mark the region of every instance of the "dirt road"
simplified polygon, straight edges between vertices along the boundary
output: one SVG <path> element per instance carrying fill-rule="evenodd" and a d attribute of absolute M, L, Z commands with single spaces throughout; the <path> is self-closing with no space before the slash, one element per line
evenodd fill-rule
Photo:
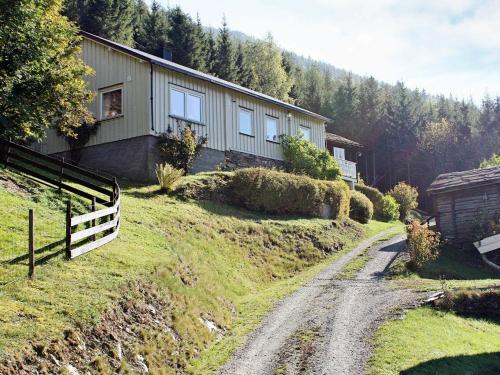
<path fill-rule="evenodd" d="M 416 298 L 412 291 L 389 288 L 382 276 L 386 268 L 404 247 L 404 237 L 400 235 L 382 243 L 376 243 L 377 240 L 386 236 L 388 232 L 384 232 L 362 243 L 352 251 L 342 257 L 318 275 L 310 282 L 280 303 L 264 320 L 259 328 L 250 335 L 246 343 L 218 373 L 222 375 L 310 374 L 330 374 L 355 375 L 364 373 L 371 348 L 371 339 L 374 331 L 388 315 L 392 313 L 395 307 L 412 303 Z M 368 252 L 370 259 L 353 280 L 339 280 L 338 276 L 345 265 L 373 245 Z"/>

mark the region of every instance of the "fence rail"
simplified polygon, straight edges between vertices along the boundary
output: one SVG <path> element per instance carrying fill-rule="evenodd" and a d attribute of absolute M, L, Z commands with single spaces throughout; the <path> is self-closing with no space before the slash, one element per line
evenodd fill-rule
<path fill-rule="evenodd" d="M 72 259 L 99 247 L 115 239 L 119 233 L 120 223 L 120 189 L 115 178 L 110 178 L 67 162 L 64 159 L 46 155 L 10 141 L 0 139 L 0 161 L 8 168 L 14 169 L 57 189 L 65 190 L 81 197 L 92 200 L 92 211 L 73 217 L 71 199 L 67 202 L 65 223 L 66 229 L 65 239 L 66 257 Z M 30 261 L 30 276 L 34 274 L 34 266 L 35 262 L 31 260 L 35 253 L 33 242 L 34 234 L 34 213 L 31 209 L 29 216 L 29 223 L 30 233 L 28 246 Z M 104 208 L 97 210 L 96 204 L 101 204 Z M 86 227 L 81 230 L 80 225 Z"/>

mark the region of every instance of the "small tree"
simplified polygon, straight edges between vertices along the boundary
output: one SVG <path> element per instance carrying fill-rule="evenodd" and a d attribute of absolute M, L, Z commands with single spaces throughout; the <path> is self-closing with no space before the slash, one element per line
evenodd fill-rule
<path fill-rule="evenodd" d="M 393 197 L 389 195 L 384 195 L 382 201 L 382 207 L 380 213 L 380 219 L 384 221 L 394 221 L 398 219 L 399 217 L 399 205 Z"/>
<path fill-rule="evenodd" d="M 409 266 L 415 269 L 421 269 L 426 262 L 436 259 L 439 255 L 439 249 L 440 237 L 439 233 L 433 231 L 428 228 L 427 225 L 421 225 L 418 221 L 414 220 L 406 227 L 408 250 L 410 257 L 410 261 Z"/>
<path fill-rule="evenodd" d="M 500 154 L 497 155 L 495 152 L 489 159 L 486 159 L 481 162 L 480 167 L 481 168 L 486 168 L 496 166 L 500 166 Z"/>
<path fill-rule="evenodd" d="M 418 206 L 417 197 L 418 199 L 418 191 L 413 187 L 409 185 L 404 182 L 399 182 L 390 192 L 389 190 L 389 195 L 393 197 L 399 205 L 400 219 L 405 221 L 409 216 L 410 211 Z"/>
<path fill-rule="evenodd" d="M 293 173 L 307 175 L 316 179 L 331 180 L 337 179 L 341 173 L 339 165 L 327 150 L 321 150 L 313 144 L 303 139 L 302 135 L 296 136 L 290 136 L 286 135 L 281 137 L 282 139 L 281 145 L 287 170 Z"/>
<path fill-rule="evenodd" d="M 173 166 L 173 167 L 182 169 L 186 172 L 188 172 L 201 148 L 207 141 L 207 137 L 197 137 L 190 127 L 186 126 L 181 130 L 179 135 L 173 135 L 171 134 L 163 135 L 160 141 L 159 146 L 161 157 L 163 161 Z"/>

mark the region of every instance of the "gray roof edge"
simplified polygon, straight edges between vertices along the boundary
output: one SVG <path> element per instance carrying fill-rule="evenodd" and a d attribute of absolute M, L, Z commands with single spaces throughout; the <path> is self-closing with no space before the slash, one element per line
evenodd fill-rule
<path fill-rule="evenodd" d="M 329 118 L 294 105 L 280 100 L 267 95 L 216 77 L 172 62 L 147 53 L 112 41 L 87 32 L 82 30 L 79 34 L 86 38 L 115 49 L 119 51 L 143 60 L 155 65 L 197 78 L 219 86 L 221 86 L 274 104 L 321 120 L 325 122 L 330 121 Z"/>

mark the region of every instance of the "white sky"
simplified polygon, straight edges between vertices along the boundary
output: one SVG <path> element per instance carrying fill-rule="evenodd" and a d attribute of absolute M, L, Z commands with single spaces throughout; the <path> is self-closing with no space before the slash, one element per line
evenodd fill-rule
<path fill-rule="evenodd" d="M 302 0 L 279 1 L 275 0 L 216 0 L 160 0 L 164 6 L 180 5 L 182 9 L 195 17 L 198 12 L 203 24 L 218 27 L 224 13 L 231 28 L 261 39 L 269 31 L 281 47 L 334 65 L 361 75 L 372 75 L 377 79 L 390 83 L 401 80 L 411 87 L 425 88 L 429 92 L 435 94 L 453 95 L 459 98 L 473 98 L 477 103 L 487 93 L 492 96 L 500 95 L 500 0 Z"/>

